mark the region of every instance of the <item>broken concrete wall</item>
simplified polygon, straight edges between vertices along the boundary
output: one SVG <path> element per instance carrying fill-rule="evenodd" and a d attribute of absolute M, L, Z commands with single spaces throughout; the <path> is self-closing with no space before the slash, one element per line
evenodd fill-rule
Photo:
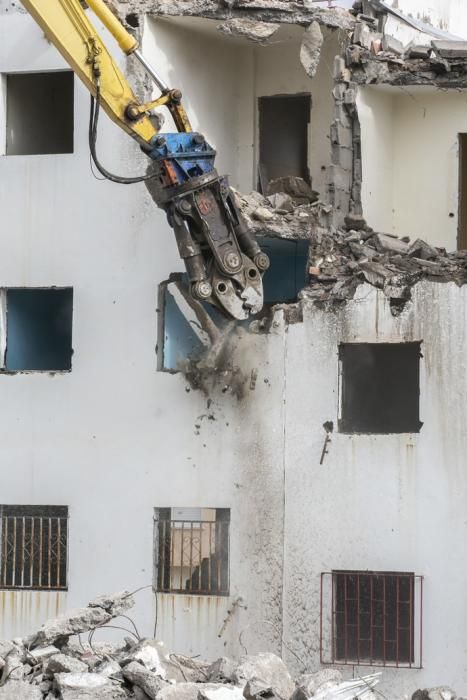
<path fill-rule="evenodd" d="M 448 670 L 454 686 L 467 689 L 467 677 L 463 674 L 462 651 L 466 642 L 462 615 L 457 614 L 467 582 L 467 568 L 459 566 L 457 551 L 463 547 L 464 500 L 467 496 L 463 462 L 467 441 L 462 425 L 467 393 L 467 363 L 465 359 L 466 286 L 422 282 L 413 289 L 413 297 L 400 316 L 394 317 L 388 299 L 367 284 L 359 288 L 353 300 L 341 305 L 314 305 L 304 301 L 303 320 L 284 327 L 277 312 L 271 334 L 246 334 L 233 348 L 232 359 L 246 378 L 246 392 L 237 404 L 225 389 L 221 376 L 209 395 L 216 415 L 229 423 L 228 429 L 216 421 L 202 421 L 203 440 L 218 451 L 204 453 L 202 470 L 210 470 L 217 458 L 224 465 L 230 450 L 234 447 L 235 479 L 243 472 L 239 488 L 243 496 L 242 513 L 249 518 L 248 525 L 261 530 L 250 538 L 260 548 L 263 564 L 236 547 L 248 541 L 237 540 L 231 555 L 237 575 L 255 586 L 257 598 L 244 597 L 249 611 L 239 610 L 230 623 L 248 650 L 257 648 L 258 636 L 267 635 L 283 616 L 282 652 L 294 671 L 319 665 L 320 595 L 320 573 L 334 570 L 407 571 L 426 577 L 423 610 L 423 670 L 384 669 L 381 691 L 391 700 L 412 692 L 413 687 L 432 685 Z M 340 413 L 338 345 L 343 342 L 364 343 L 421 342 L 420 379 L 420 417 L 423 424 L 420 433 L 365 435 L 337 433 Z M 162 628 L 176 642 L 189 634 L 188 619 L 193 620 L 194 604 L 182 597 L 162 596 Z M 266 553 L 283 574 L 283 602 L 274 597 L 275 586 L 267 583 Z M 323 424 L 335 424 L 323 463 L 319 464 L 326 436 Z M 272 488 L 258 502 L 258 488 L 270 474 Z M 272 626 L 270 618 L 262 619 L 258 600 L 275 612 Z M 455 650 L 439 642 L 446 632 L 456 640 Z M 284 524 L 279 526 L 281 494 L 285 505 Z M 235 448 L 230 436 L 231 425 L 240 441 Z M 224 471 L 219 488 L 230 489 Z M 446 583 L 445 572 L 455 569 L 457 574 Z M 191 392 L 184 406 L 188 410 L 194 399 Z M 178 611 L 176 624 L 170 619 L 170 611 Z M 283 537 L 283 567 L 279 554 Z M 241 523 L 232 521 L 232 528 L 242 528 Z M 266 536 L 265 523 L 272 524 Z M 191 613 L 182 611 L 189 604 Z M 303 362 L 304 347 L 308 361 Z"/>
<path fill-rule="evenodd" d="M 362 127 L 363 173 L 363 209 L 369 224 L 378 230 L 388 231 L 400 236 L 425 237 L 428 242 L 451 250 L 456 248 L 458 231 L 459 183 L 459 134 L 467 131 L 467 101 L 463 94 L 455 91 L 441 93 L 433 89 L 412 87 L 407 89 L 366 87 L 359 90 L 358 109 Z"/>

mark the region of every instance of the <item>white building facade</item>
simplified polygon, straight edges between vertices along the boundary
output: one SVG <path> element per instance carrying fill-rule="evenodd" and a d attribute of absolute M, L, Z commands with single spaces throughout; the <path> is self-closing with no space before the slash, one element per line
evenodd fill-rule
<path fill-rule="evenodd" d="M 446 682 L 460 693 L 467 693 L 465 595 L 467 568 L 462 556 L 467 540 L 465 506 L 467 498 L 465 413 L 467 408 L 466 287 L 451 283 L 420 282 L 400 315 L 392 315 L 390 301 L 371 285 L 361 284 L 354 298 L 336 307 L 320 307 L 304 300 L 293 318 L 286 306 L 273 310 L 269 331 L 241 329 L 232 344 L 233 362 L 242 380 L 242 393 L 234 397 L 221 376 L 208 395 L 191 387 L 183 373 L 158 371 L 161 350 L 159 284 L 182 269 L 172 232 L 143 185 L 127 187 L 97 180 L 90 169 L 87 138 L 89 95 L 74 79 L 72 142 L 68 152 L 23 154 L 14 151 L 21 139 L 32 141 L 10 119 L 22 111 L 21 94 L 13 105 L 14 76 L 68 71 L 64 61 L 17 2 L 0 1 L 1 150 L 0 163 L 0 344 L 3 360 L 0 376 L 1 494 L 2 520 L 0 638 L 25 634 L 65 609 L 82 605 L 100 593 L 140 589 L 134 619 L 142 635 L 156 635 L 178 652 L 210 658 L 269 650 L 282 655 L 294 671 L 315 670 L 328 663 L 350 674 L 364 674 L 367 660 L 383 672 L 381 689 L 389 699 Z M 258 98 L 279 95 L 312 95 L 307 156 L 313 185 L 324 197 L 332 165 L 329 129 L 334 117 L 334 57 L 346 49 L 348 31 L 327 29 L 317 76 L 310 80 L 298 60 L 303 27 L 281 26 L 275 41 L 265 46 L 221 36 L 211 20 L 147 17 L 142 27 L 144 51 L 169 82 L 182 88 L 192 123 L 218 148 L 218 171 L 229 172 L 233 186 L 246 191 L 255 188 L 259 151 Z M 362 130 L 363 214 L 372 227 L 454 249 L 457 241 L 458 169 L 454 144 L 466 128 L 465 94 L 421 92 L 415 99 L 374 86 L 359 87 L 358 106 Z M 21 342 L 16 366 L 11 347 L 44 297 L 21 300 L 14 290 L 68 292 L 55 329 L 61 340 L 72 332 L 72 356 L 47 369 L 24 368 Z M 353 424 L 352 407 L 358 415 L 358 390 L 371 393 L 378 382 L 387 390 L 388 374 L 399 391 L 401 419 L 395 431 Z M 133 176 L 147 165 L 136 144 L 103 117 L 97 144 L 101 159 L 111 171 Z M 377 344 L 387 346 L 389 362 L 385 373 L 374 357 L 355 375 L 345 360 L 348 346 L 372 352 Z M 439 195 L 435 219 L 409 196 L 416 176 L 428 201 Z M 124 68 L 142 90 L 141 76 L 129 60 Z M 435 130 L 438 137 L 429 157 L 422 148 Z M 381 421 L 391 421 L 381 405 Z M 400 347 L 409 354 L 391 356 Z M 409 123 L 416 137 L 406 136 Z"/>

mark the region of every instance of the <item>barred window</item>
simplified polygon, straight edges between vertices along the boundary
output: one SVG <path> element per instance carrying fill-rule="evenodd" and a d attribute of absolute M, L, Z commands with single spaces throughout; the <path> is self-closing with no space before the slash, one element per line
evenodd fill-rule
<path fill-rule="evenodd" d="M 421 618 L 422 608 L 422 577 L 411 573 L 348 571 L 336 571 L 322 575 L 321 602 L 321 663 L 351 664 L 417 668 L 421 668 L 422 628 Z"/>
<path fill-rule="evenodd" d="M 229 595 L 229 535 L 230 509 L 194 508 L 156 508 L 155 513 L 155 574 L 157 590 L 163 592 L 214 595 Z"/>
<path fill-rule="evenodd" d="M 68 506 L 25 506 L 3 505 L 0 509 L 1 536 L 0 565 L 0 589 L 67 590 L 68 512 Z"/>

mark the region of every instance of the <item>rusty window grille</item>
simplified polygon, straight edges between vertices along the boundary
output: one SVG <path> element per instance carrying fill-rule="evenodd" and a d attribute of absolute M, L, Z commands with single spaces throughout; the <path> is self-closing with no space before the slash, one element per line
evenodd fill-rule
<path fill-rule="evenodd" d="M 321 574 L 321 584 L 320 649 L 321 663 L 410 668 L 422 669 L 422 623 L 423 577 L 413 573 L 352 571 L 335 571 Z"/>
<path fill-rule="evenodd" d="M 155 575 L 158 592 L 209 595 L 229 595 L 229 537 L 230 515 L 229 509 L 183 509 L 157 508 L 155 519 L 155 550 L 156 558 Z M 196 510 L 200 514 L 194 518 Z"/>
<path fill-rule="evenodd" d="M 0 589 L 56 590 L 67 590 L 68 528 L 68 506 L 22 506 L 2 505 L 0 509 L 0 538 L 1 542 L 0 557 Z"/>

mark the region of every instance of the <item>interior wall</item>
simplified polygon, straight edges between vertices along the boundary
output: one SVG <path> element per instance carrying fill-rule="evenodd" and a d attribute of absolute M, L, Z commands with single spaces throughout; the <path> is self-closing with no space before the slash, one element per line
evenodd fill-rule
<path fill-rule="evenodd" d="M 372 88 L 360 89 L 359 112 L 362 128 L 363 174 L 363 195 L 364 213 L 370 225 L 376 229 L 415 239 L 421 237 L 434 245 L 453 250 L 457 247 L 458 225 L 459 171 L 459 155 L 458 134 L 467 132 L 467 96 L 461 92 L 439 92 L 432 89 L 413 88 L 409 91 L 396 89 L 387 92 Z"/>
<path fill-rule="evenodd" d="M 394 225 L 396 232 L 413 237 L 422 237 L 437 245 L 452 249 L 456 249 L 458 229 L 458 196 L 459 190 L 458 159 L 458 133 L 467 131 L 467 96 L 460 92 L 439 92 L 431 91 L 399 95 L 395 98 L 394 185 Z"/>
<path fill-rule="evenodd" d="M 361 88 L 358 93 L 357 105 L 362 134 L 361 142 L 362 156 L 362 202 L 364 214 L 368 224 L 376 230 L 392 233 L 393 229 L 392 203 L 394 175 L 393 168 L 394 117 L 394 106 L 392 96 L 388 93 L 370 88 Z"/>

